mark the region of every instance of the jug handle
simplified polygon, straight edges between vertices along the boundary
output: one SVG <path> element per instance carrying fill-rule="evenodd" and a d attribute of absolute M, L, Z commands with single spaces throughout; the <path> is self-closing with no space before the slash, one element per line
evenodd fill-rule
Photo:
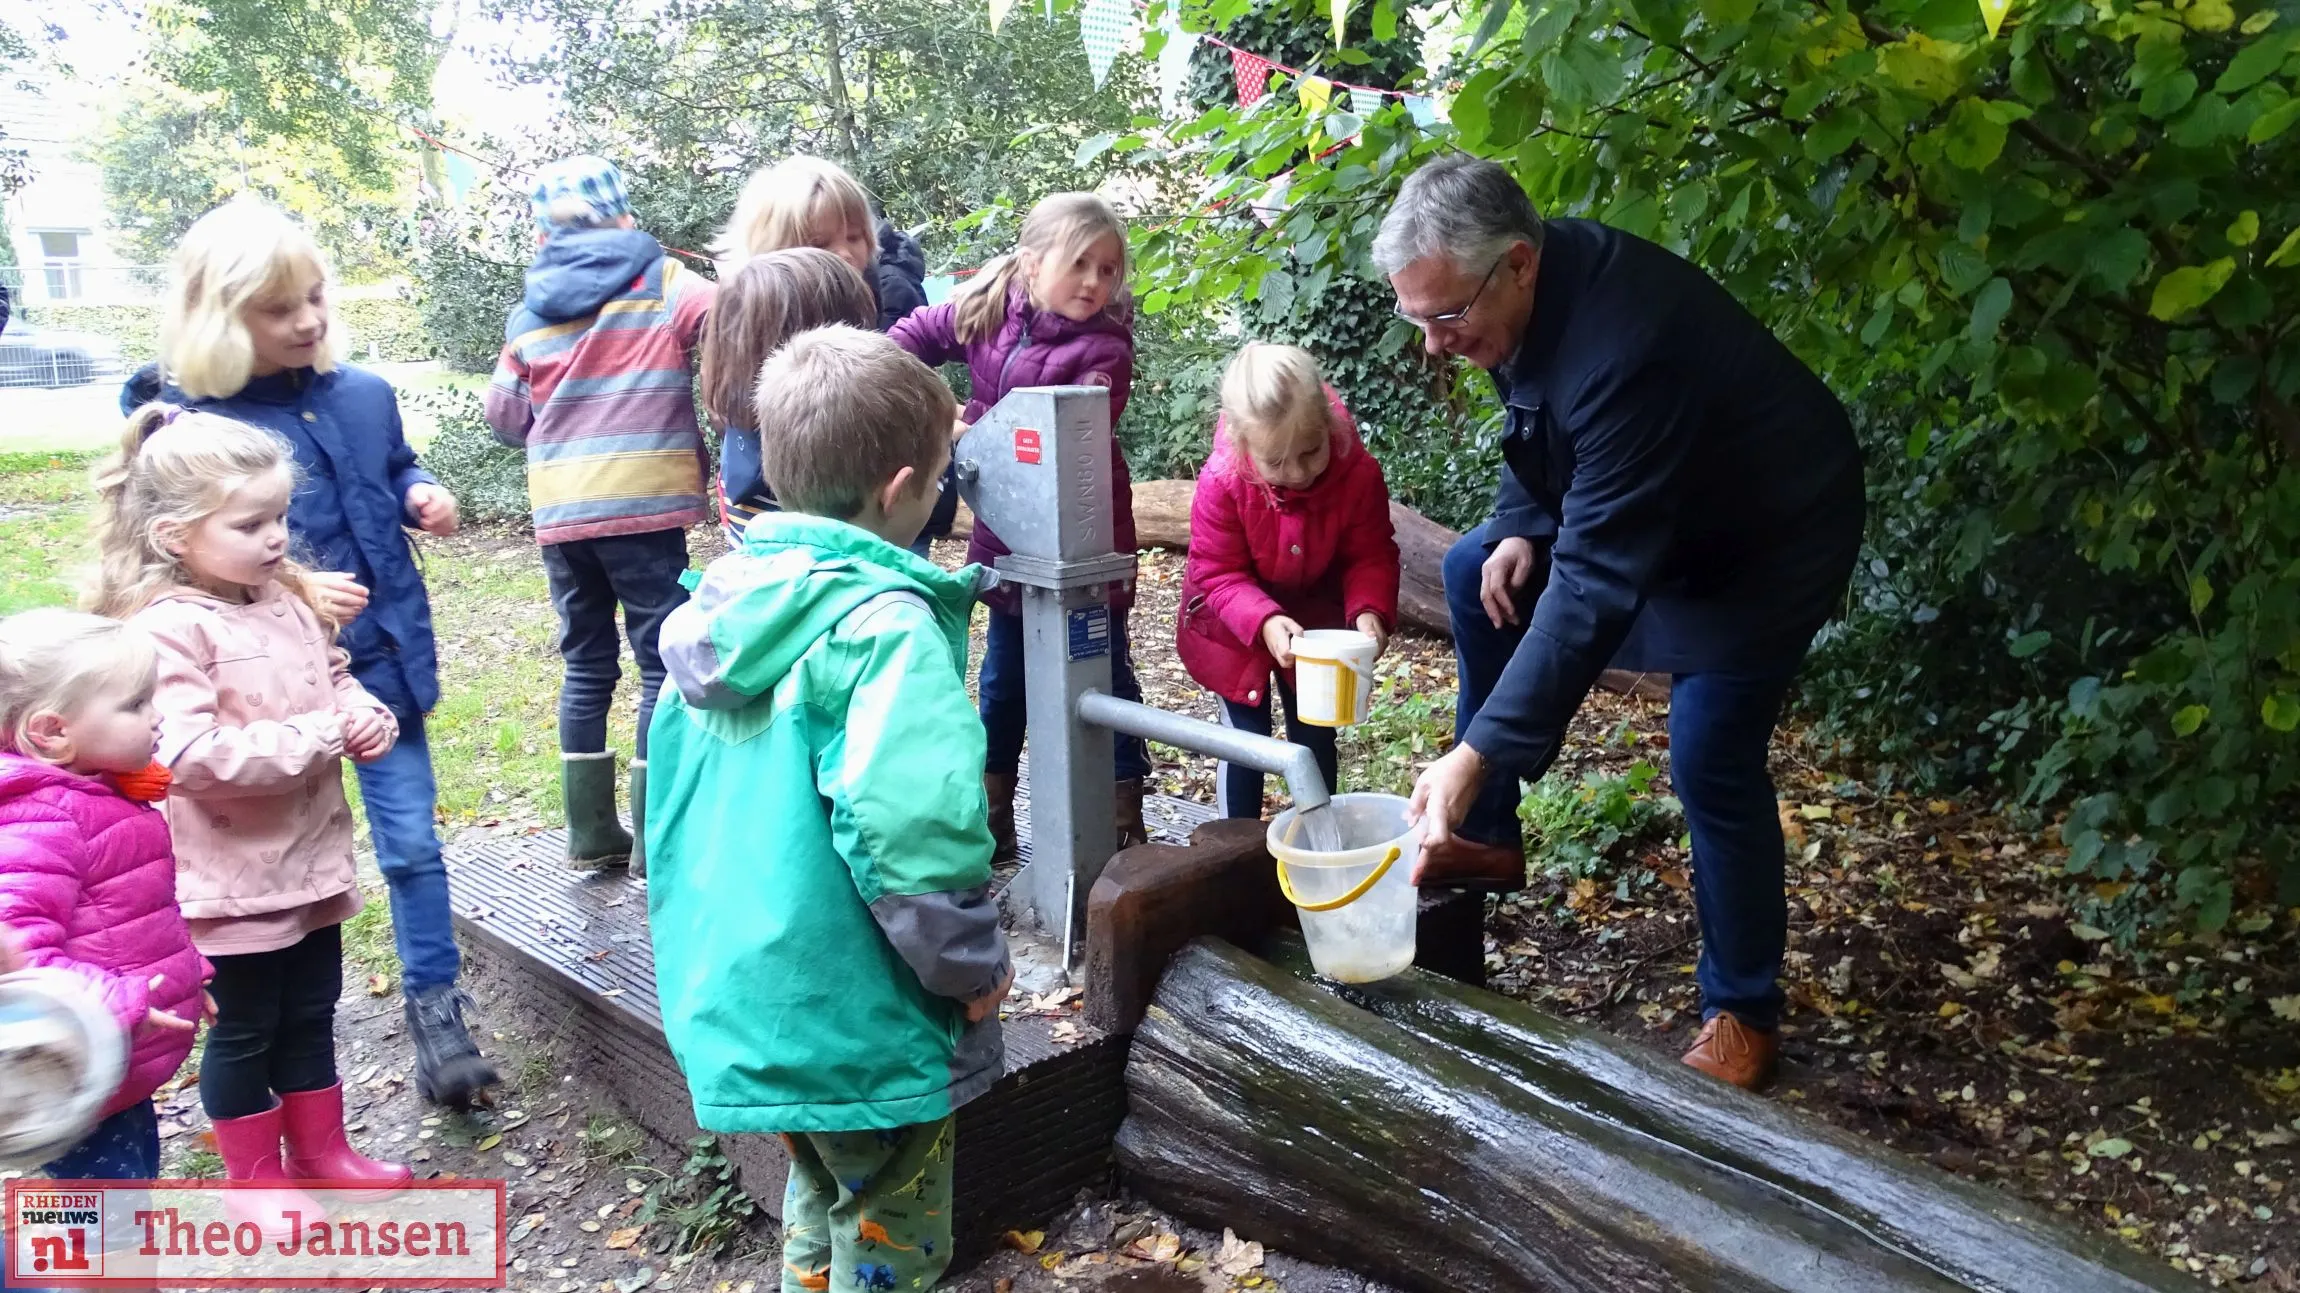
<path fill-rule="evenodd" d="M 1364 880 L 1340 897 L 1320 903 L 1306 902 L 1296 895 L 1290 883 L 1285 862 L 1280 860 L 1275 863 L 1282 894 L 1299 909 L 1316 913 L 1329 912 L 1351 904 L 1362 897 L 1374 887 L 1401 856 L 1402 850 L 1393 844 L 1378 867 Z"/>

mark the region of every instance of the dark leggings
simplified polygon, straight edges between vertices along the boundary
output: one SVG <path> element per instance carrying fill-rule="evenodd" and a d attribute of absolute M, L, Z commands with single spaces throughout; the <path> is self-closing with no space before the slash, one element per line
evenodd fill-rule
<path fill-rule="evenodd" d="M 265 1112 L 276 1104 L 276 1094 L 322 1090 L 337 1084 L 333 1029 L 336 1004 L 342 988 L 341 926 L 332 925 L 313 931 L 291 947 L 268 952 L 210 957 L 216 973 L 209 987 L 219 1011 L 208 1036 L 200 1073 L 201 1099 L 210 1119 L 241 1118 Z"/>

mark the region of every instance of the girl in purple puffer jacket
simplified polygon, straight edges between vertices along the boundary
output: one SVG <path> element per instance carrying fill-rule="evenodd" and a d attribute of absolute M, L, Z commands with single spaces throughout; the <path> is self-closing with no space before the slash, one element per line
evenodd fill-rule
<path fill-rule="evenodd" d="M 0 931 L 24 966 L 53 968 L 83 979 L 107 1006 L 129 1040 L 128 1070 L 90 1135 L 37 1173 L 51 1178 L 149 1180 L 160 1173 L 160 1147 L 152 1095 L 185 1062 L 199 1021 L 214 1014 L 203 987 L 211 975 L 177 906 L 174 854 L 158 801 L 167 794 L 168 774 L 152 762 L 158 738 L 155 646 L 141 628 L 68 610 L 34 610 L 0 621 Z"/>
<path fill-rule="evenodd" d="M 1040 200 L 1022 225 L 1016 252 L 990 264 L 946 303 L 915 311 L 891 329 L 890 338 L 931 367 L 964 360 L 970 370 L 971 396 L 959 419 L 970 424 L 1012 390 L 1050 385 L 1094 385 L 1108 388 L 1113 429 L 1126 407 L 1134 365 L 1130 299 L 1125 288 L 1127 243 L 1124 225 L 1108 205 L 1090 193 L 1061 193 Z M 985 598 L 991 614 L 978 691 L 987 744 L 985 783 L 991 823 L 1000 856 L 1011 856 L 1015 839 L 1013 804 L 1026 729 L 1023 639 L 1018 595 L 1011 589 L 993 589 Z M 1146 842 L 1142 813 L 1143 782 L 1150 768 L 1145 744 L 1139 738 L 1120 736 L 1116 742 L 1118 848 Z M 1126 638 L 1131 585 L 1111 588 L 1113 694 L 1140 700 Z M 1136 544 L 1128 466 L 1113 434 L 1111 446 L 1114 538 L 1118 552 L 1132 553 Z M 977 518 L 967 559 L 989 565 L 1010 550 Z"/>

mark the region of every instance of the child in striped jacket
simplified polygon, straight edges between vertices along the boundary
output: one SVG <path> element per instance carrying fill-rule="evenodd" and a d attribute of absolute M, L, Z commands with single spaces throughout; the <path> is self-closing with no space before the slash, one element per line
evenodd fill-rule
<path fill-rule="evenodd" d="M 560 625 L 564 671 L 559 718 L 569 862 L 588 867 L 639 861 L 635 846 L 642 811 L 648 722 L 664 673 L 656 643 L 662 619 L 685 600 L 686 528 L 707 517 L 707 454 L 692 399 L 692 366 L 713 295 L 713 284 L 668 257 L 654 237 L 636 229 L 618 168 L 598 157 L 575 157 L 547 167 L 531 197 L 540 243 L 486 399 L 486 415 L 500 441 L 526 450 L 535 527 Z M 631 767 L 633 830 L 625 831 L 615 812 L 614 753 L 607 746 L 607 719 L 620 673 L 617 604 L 641 674 L 636 755 Z"/>

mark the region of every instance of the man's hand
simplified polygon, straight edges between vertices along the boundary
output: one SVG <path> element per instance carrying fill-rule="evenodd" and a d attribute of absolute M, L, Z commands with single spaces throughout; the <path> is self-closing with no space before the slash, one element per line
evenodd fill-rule
<path fill-rule="evenodd" d="M 370 763 L 384 756 L 394 747 L 395 739 L 391 723 L 381 712 L 365 707 L 348 712 L 343 719 L 344 752 L 357 763 Z"/>
<path fill-rule="evenodd" d="M 966 1016 L 970 1023 L 978 1022 L 995 1013 L 998 1007 L 1007 998 L 1015 980 L 1015 973 L 1011 965 L 997 986 L 980 997 L 967 1001 L 964 1005 Z"/>
<path fill-rule="evenodd" d="M 1521 623 L 1516 600 L 1529 583 L 1536 567 L 1536 553 L 1532 542 L 1520 536 L 1502 539 L 1482 566 L 1480 595 L 1482 604 L 1493 626 L 1497 629 Z"/>
<path fill-rule="evenodd" d="M 1459 744 L 1424 771 L 1418 780 L 1410 800 L 1409 820 L 1423 824 L 1422 847 L 1426 849 L 1450 842 L 1453 829 L 1460 824 L 1482 787 L 1488 771 L 1485 757 L 1467 744 Z"/>
<path fill-rule="evenodd" d="M 459 529 L 459 507 L 453 495 L 441 486 L 427 482 L 416 484 L 408 490 L 404 501 L 407 513 L 421 530 L 432 535 L 442 537 L 453 535 Z"/>
<path fill-rule="evenodd" d="M 1264 621 L 1260 633 L 1262 644 L 1282 669 L 1294 667 L 1293 640 L 1303 634 L 1304 630 L 1298 622 L 1284 615 L 1273 615 Z"/>
<path fill-rule="evenodd" d="M 313 601 L 315 610 L 340 624 L 347 623 L 363 611 L 369 601 L 369 591 L 347 572 L 315 571 L 305 573 L 304 584 Z"/>
<path fill-rule="evenodd" d="M 1357 629 L 1374 640 L 1377 659 L 1385 653 L 1389 638 L 1380 616 L 1372 612 L 1364 612 L 1357 617 L 1356 624 Z"/>

